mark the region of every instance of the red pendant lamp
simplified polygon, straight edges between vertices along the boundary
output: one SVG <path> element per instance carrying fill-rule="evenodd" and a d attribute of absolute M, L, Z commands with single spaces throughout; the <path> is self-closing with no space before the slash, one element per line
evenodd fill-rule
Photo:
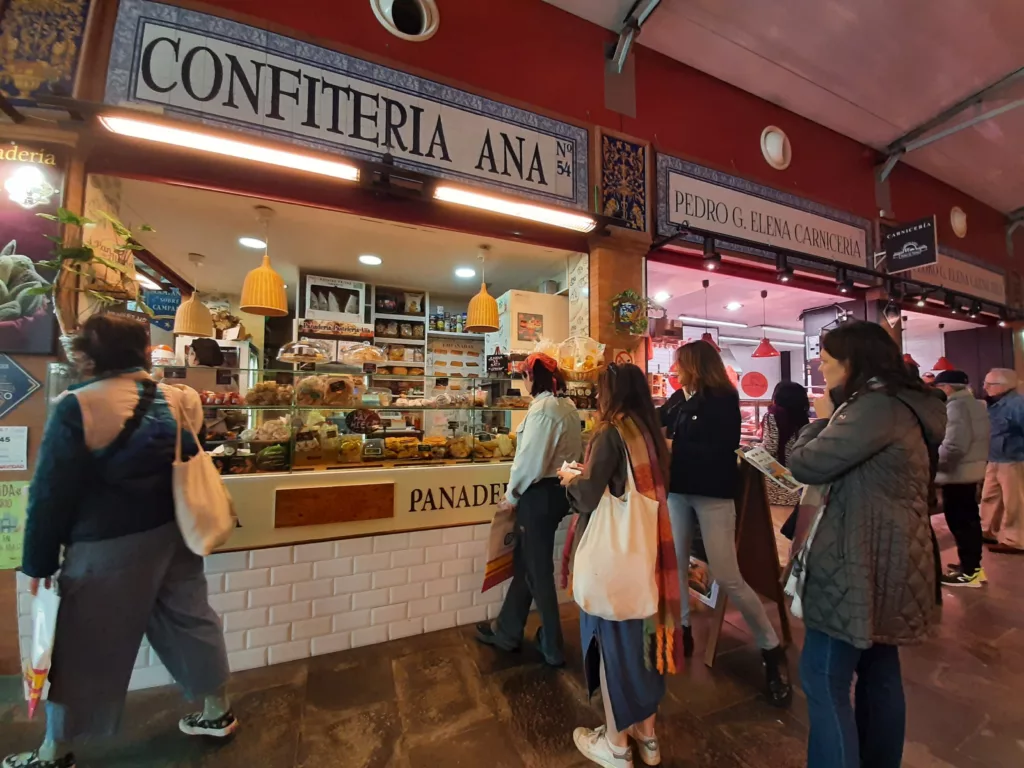
<path fill-rule="evenodd" d="M 940 357 L 933 367 L 932 371 L 950 371 L 955 370 L 955 366 L 946 358 L 944 351 L 945 342 L 944 337 L 944 323 L 939 323 L 939 328 L 941 343 L 942 353 Z"/>
<path fill-rule="evenodd" d="M 708 326 L 708 289 L 710 284 L 709 280 L 706 279 L 701 282 L 704 290 L 705 306 L 705 322 L 706 320 L 705 331 L 701 336 L 701 340 L 711 345 L 716 351 L 720 353 L 721 349 L 710 332 Z"/>
<path fill-rule="evenodd" d="M 765 335 L 766 315 L 766 303 L 767 291 L 762 289 L 761 293 L 763 312 L 762 339 L 758 346 L 751 356 L 753 358 L 760 358 L 779 357 L 781 352 L 775 349 Z"/>

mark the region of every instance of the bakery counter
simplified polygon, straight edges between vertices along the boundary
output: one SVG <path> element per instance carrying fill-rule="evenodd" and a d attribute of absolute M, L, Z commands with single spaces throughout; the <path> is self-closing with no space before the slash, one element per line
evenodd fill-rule
<path fill-rule="evenodd" d="M 326 469 L 321 471 L 264 473 L 224 477 L 224 482 L 233 500 L 240 524 L 221 551 L 243 550 L 489 522 L 506 489 L 511 468 L 509 461 L 419 465 L 415 466 L 379 465 L 369 468 Z"/>

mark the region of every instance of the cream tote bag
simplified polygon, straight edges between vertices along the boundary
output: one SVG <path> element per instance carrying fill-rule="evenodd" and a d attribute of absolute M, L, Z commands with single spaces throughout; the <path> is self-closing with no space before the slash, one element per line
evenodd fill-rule
<path fill-rule="evenodd" d="M 227 541 L 236 525 L 236 518 L 231 500 L 220 475 L 209 454 L 200 448 L 198 453 L 188 461 L 182 461 L 181 444 L 182 429 L 187 429 L 199 446 L 201 442 L 176 401 L 173 410 L 178 425 L 175 458 L 173 468 L 173 490 L 176 520 L 184 540 L 189 549 L 197 555 L 207 556 L 216 548 Z"/>
<path fill-rule="evenodd" d="M 659 594 L 656 579 L 658 539 L 657 527 L 658 501 L 645 496 L 637 491 L 631 466 L 627 457 L 627 481 L 624 495 L 620 499 L 606 489 L 582 536 L 576 553 L 573 577 L 573 592 L 576 603 L 587 613 L 604 619 L 617 621 L 648 618 L 658 611 Z"/>

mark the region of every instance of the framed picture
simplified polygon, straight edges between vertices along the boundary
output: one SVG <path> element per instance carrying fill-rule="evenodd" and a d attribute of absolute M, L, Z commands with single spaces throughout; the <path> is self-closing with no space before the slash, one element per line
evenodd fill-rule
<path fill-rule="evenodd" d="M 517 338 L 519 341 L 534 342 L 540 341 L 543 336 L 544 326 L 544 318 L 542 314 L 532 313 L 525 313 L 519 312 L 517 318 Z"/>
<path fill-rule="evenodd" d="M 351 323 L 363 323 L 366 283 L 336 278 L 310 275 L 304 276 L 305 318 L 327 320 Z"/>

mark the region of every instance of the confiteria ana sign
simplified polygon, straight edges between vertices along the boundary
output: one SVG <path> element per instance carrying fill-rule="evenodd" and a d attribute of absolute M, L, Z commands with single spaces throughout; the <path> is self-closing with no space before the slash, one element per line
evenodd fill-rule
<path fill-rule="evenodd" d="M 401 165 L 577 208 L 587 208 L 587 130 L 342 54 L 216 17 L 145 0 L 124 0 L 120 5 L 108 73 L 106 99 L 108 103 L 138 102 L 162 106 L 165 111 L 375 160 L 389 151 Z"/>
<path fill-rule="evenodd" d="M 852 265 L 865 266 L 868 253 L 866 227 L 844 222 L 807 209 L 823 207 L 733 177 L 662 155 L 658 157 L 659 230 L 665 235 L 684 222 L 693 229 L 755 243 L 782 248 Z M 737 185 L 747 186 L 752 192 L 737 189 Z M 793 203 L 774 202 L 773 197 Z"/>

